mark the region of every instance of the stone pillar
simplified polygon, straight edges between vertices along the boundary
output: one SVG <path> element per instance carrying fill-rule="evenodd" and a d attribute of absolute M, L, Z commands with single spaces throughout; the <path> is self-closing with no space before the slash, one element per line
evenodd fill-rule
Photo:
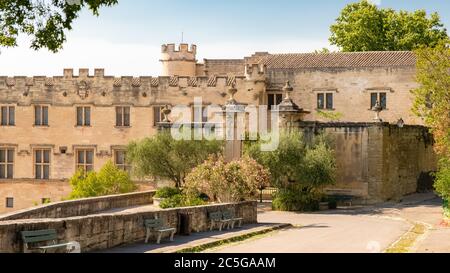
<path fill-rule="evenodd" d="M 226 140 L 224 155 L 226 162 L 229 162 L 240 159 L 242 155 L 242 138 L 238 133 L 244 133 L 237 130 L 240 128 L 239 123 L 244 122 L 245 124 L 245 115 L 244 117 L 244 121 L 240 120 L 245 113 L 245 106 L 240 104 L 234 99 L 234 95 L 238 92 L 233 83 L 228 90 L 230 97 L 223 109 L 225 120 L 225 142 Z"/>

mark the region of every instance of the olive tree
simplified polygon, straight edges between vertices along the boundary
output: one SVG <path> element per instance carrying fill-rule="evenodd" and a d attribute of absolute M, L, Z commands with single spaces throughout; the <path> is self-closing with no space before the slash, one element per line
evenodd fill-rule
<path fill-rule="evenodd" d="M 154 136 L 154 137 L 132 142 L 128 146 L 127 159 L 132 168 L 134 174 L 139 177 L 154 177 L 168 179 L 174 182 L 176 187 L 182 187 L 186 176 L 193 168 L 202 163 L 207 159 L 209 155 L 214 154 L 222 153 L 223 149 L 223 142 L 216 140 L 175 140 L 168 131 L 163 131 Z"/>

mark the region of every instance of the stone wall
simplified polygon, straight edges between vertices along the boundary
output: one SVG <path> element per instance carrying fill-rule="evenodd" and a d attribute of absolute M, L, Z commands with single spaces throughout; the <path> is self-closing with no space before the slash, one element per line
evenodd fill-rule
<path fill-rule="evenodd" d="M 417 192 L 419 182 L 423 174 L 437 170 L 437 160 L 433 148 L 433 139 L 427 128 L 420 126 L 406 126 L 402 128 L 386 123 L 312 123 L 304 122 L 299 124 L 307 139 L 314 137 L 317 133 L 324 131 L 329 134 L 334 142 L 337 162 L 337 184 L 328 189 L 328 193 L 357 196 L 362 203 L 374 203 L 392 200 L 400 200 L 403 196 Z"/>
<path fill-rule="evenodd" d="M 242 59 L 205 59 L 204 62 L 204 71 L 206 75 L 227 75 L 231 74 L 238 75 L 244 75 L 245 61 Z"/>
<path fill-rule="evenodd" d="M 333 109 L 323 111 L 343 114 L 339 121 L 348 122 L 371 122 L 375 115 L 371 109 L 371 93 L 383 92 L 387 94 L 387 108 L 380 115 L 385 122 L 396 123 L 401 117 L 407 124 L 416 125 L 423 125 L 422 120 L 414 115 L 411 110 L 413 102 L 412 90 L 418 87 L 415 77 L 416 73 L 415 67 L 381 67 L 377 68 L 328 68 L 306 69 L 267 69 L 267 75 L 270 80 L 270 90 L 281 92 L 286 81 L 290 81 L 294 91 L 291 95 L 292 99 L 302 108 L 310 110 L 311 114 L 305 116 L 306 121 L 329 121 L 318 114 L 317 107 L 317 93 L 333 93 Z"/>
<path fill-rule="evenodd" d="M 193 232 L 207 231 L 209 226 L 208 215 L 209 212 L 221 211 L 229 209 L 233 211 L 236 216 L 244 217 L 244 224 L 252 224 L 257 222 L 257 202 L 244 202 L 235 204 L 225 204 L 195 207 L 143 212 L 122 214 L 118 213 L 114 214 L 103 214 L 62 219 L 42 219 L 10 221 L 0 222 L 0 253 L 16 253 L 22 251 L 22 243 L 20 237 L 20 231 L 31 230 L 52 229 L 56 229 L 58 233 L 59 242 L 79 241 L 81 245 L 82 252 L 88 252 L 98 250 L 107 249 L 125 244 L 144 241 L 145 236 L 144 219 L 154 219 L 155 216 L 163 220 L 169 226 L 174 227 L 178 227 L 178 213 L 192 213 L 192 224 Z"/>
<path fill-rule="evenodd" d="M 229 84 L 235 82 L 240 92 L 236 96 L 236 100 L 256 105 L 259 101 L 259 92 L 252 81 L 247 81 L 244 76 L 180 77 L 142 77 L 138 78 L 128 77 L 117 78 L 104 75 L 103 69 L 96 69 L 94 75 L 90 75 L 88 70 L 81 69 L 76 77 L 71 69 L 66 69 L 61 77 L 0 77 L 0 106 L 13 106 L 15 110 L 15 126 L 0 126 L 0 148 L 12 149 L 14 153 L 14 163 L 13 174 L 14 182 L 35 178 L 34 153 L 36 149 L 46 149 L 51 151 L 50 162 L 50 179 L 56 181 L 70 178 L 77 169 L 76 158 L 77 150 L 88 149 L 94 152 L 93 167 L 97 172 L 107 162 L 114 159 L 115 151 L 124 151 L 130 142 L 155 135 L 157 131 L 154 121 L 155 109 L 165 105 L 192 105 L 195 97 L 202 97 L 204 105 L 223 105 L 228 99 L 226 92 Z M 77 106 L 91 106 L 91 125 L 84 127 L 77 126 Z M 116 110 L 117 106 L 130 106 L 130 126 L 122 127 L 116 125 Z M 35 126 L 35 106 L 48 106 L 48 126 Z"/>
<path fill-rule="evenodd" d="M 422 175 L 437 170 L 437 159 L 433 149 L 434 141 L 427 128 L 415 126 L 407 126 L 401 128 L 391 125 L 382 127 L 382 149 L 383 157 L 381 169 L 382 184 L 373 184 L 373 196 L 379 196 L 381 200 L 397 200 L 406 194 L 415 193 L 418 189 L 418 183 Z"/>
<path fill-rule="evenodd" d="M 68 181 L 55 180 L 47 181 L 27 179 L 18 179 L 12 180 L 0 181 L 0 215 L 16 211 L 39 206 L 43 204 L 44 199 L 53 202 L 59 202 L 67 198 L 72 191 L 72 187 Z M 142 183 L 137 183 L 138 187 L 138 191 L 146 191 L 153 190 L 157 187 L 155 183 L 147 182 Z M 11 208 L 6 207 L 6 198 L 13 198 L 13 207 Z"/>
<path fill-rule="evenodd" d="M 153 197 L 156 191 L 147 191 L 145 192 L 141 192 L 118 195 L 83 199 L 60 202 L 49 204 L 34 208 L 27 209 L 0 216 L 0 221 L 16 220 L 23 219 L 59 218 L 65 218 L 70 217 L 83 216 L 111 209 L 121 208 L 144 205 L 149 205 L 153 203 Z"/>

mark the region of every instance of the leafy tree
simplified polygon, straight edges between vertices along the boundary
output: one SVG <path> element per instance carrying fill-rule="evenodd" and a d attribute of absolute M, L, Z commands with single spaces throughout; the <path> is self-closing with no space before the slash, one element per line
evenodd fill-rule
<path fill-rule="evenodd" d="M 46 48 L 53 52 L 59 51 L 66 40 L 66 31 L 71 30 L 74 20 L 78 17 L 81 10 L 86 7 L 91 10 L 94 15 L 98 16 L 100 8 L 106 6 L 112 6 L 118 3 L 118 0 L 50 0 L 46 1 L 38 0 L 0 0 L 0 46 L 11 47 L 17 46 L 17 39 L 20 34 L 25 34 L 32 37 L 31 48 L 36 49 Z"/>
<path fill-rule="evenodd" d="M 306 144 L 302 140 L 302 135 L 297 132 L 287 133 L 281 131 L 278 149 L 272 152 L 262 152 L 261 146 L 264 141 L 252 142 L 247 142 L 244 148 L 244 153 L 255 159 L 261 164 L 270 170 L 271 178 L 272 185 L 279 187 L 290 181 L 294 181 L 297 175 L 299 164 L 302 160 L 304 156 L 306 148 Z"/>
<path fill-rule="evenodd" d="M 325 135 L 321 135 L 315 136 L 311 141 L 306 141 L 303 135 L 297 131 L 289 132 L 285 131 L 280 133 L 280 142 L 277 150 L 270 152 L 261 152 L 261 145 L 265 142 L 261 141 L 247 143 L 245 147 L 245 153 L 255 159 L 270 171 L 272 184 L 280 190 L 274 197 L 273 205 L 274 209 L 287 210 L 310 210 L 316 207 L 323 194 L 323 188 L 327 186 L 335 183 L 336 161 L 333 150 L 331 147 L 332 141 Z"/>
<path fill-rule="evenodd" d="M 223 142 L 214 140 L 210 141 L 206 140 L 193 141 L 185 140 L 174 140 L 169 132 L 164 131 L 151 138 L 148 138 L 140 141 L 129 143 L 128 149 L 127 158 L 133 168 L 133 172 L 140 177 L 146 177 L 150 176 L 168 179 L 174 182 L 177 187 L 182 187 L 186 176 L 192 169 L 207 159 L 209 155 L 214 154 L 221 153 L 223 149 Z"/>
<path fill-rule="evenodd" d="M 210 199 L 222 202 L 238 202 L 250 198 L 255 197 L 259 189 L 263 185 L 267 185 L 270 177 L 269 171 L 249 157 L 245 156 L 239 160 L 226 163 L 223 157 L 212 156 L 202 164 L 193 169 L 186 179 L 186 192 L 188 195 L 199 196 L 199 193 L 205 193 Z"/>
<path fill-rule="evenodd" d="M 332 34 L 329 40 L 331 44 L 339 46 L 345 52 L 368 51 L 393 51 L 412 50 L 423 46 L 434 47 L 442 40 L 448 37 L 447 32 L 442 23 L 438 14 L 433 12 L 429 17 L 425 10 L 419 10 L 412 12 L 402 11 L 398 12 L 392 9 L 382 9 L 366 0 L 347 5 L 341 12 L 335 23 L 330 28 Z"/>
<path fill-rule="evenodd" d="M 110 161 L 103 166 L 103 167 L 98 173 L 93 171 L 91 172 L 85 173 L 82 169 L 78 170 L 70 180 L 70 183 L 72 187 L 72 192 L 69 197 L 69 199 L 77 199 L 84 198 L 128 193 L 136 190 L 137 186 L 132 182 L 128 173 L 119 169 Z"/>
<path fill-rule="evenodd" d="M 413 91 L 415 98 L 413 110 L 416 115 L 423 118 L 426 125 L 431 128 L 431 132 L 434 134 L 435 144 L 435 149 L 440 159 L 439 164 L 439 170 L 436 176 L 436 181 L 435 188 L 441 196 L 448 200 L 450 199 L 450 105 L 450 48 L 449 43 L 442 42 L 434 48 L 422 48 L 416 51 L 417 59 L 417 74 L 416 78 L 421 86 Z"/>

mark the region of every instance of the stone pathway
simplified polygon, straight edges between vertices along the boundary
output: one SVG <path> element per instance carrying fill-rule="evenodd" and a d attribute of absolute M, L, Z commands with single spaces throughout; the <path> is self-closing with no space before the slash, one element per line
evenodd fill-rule
<path fill-rule="evenodd" d="M 170 242 L 164 239 L 160 245 L 158 245 L 153 242 L 149 242 L 148 244 L 143 243 L 132 244 L 107 250 L 97 251 L 103 253 L 172 253 L 184 250 L 220 242 L 226 240 L 234 239 L 244 235 L 264 233 L 270 232 L 274 230 L 281 229 L 289 226 L 290 225 L 270 224 L 256 224 L 252 225 L 247 225 L 243 227 L 232 230 L 227 230 L 221 232 L 217 231 L 194 233 L 189 236 L 176 236 L 174 242 Z"/>

